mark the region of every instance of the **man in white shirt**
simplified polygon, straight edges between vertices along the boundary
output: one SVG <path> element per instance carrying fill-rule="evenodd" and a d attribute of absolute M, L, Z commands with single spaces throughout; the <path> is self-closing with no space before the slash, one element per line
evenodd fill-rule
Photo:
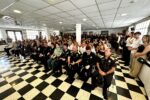
<path fill-rule="evenodd" d="M 134 38 L 136 39 L 134 39 L 132 44 L 130 45 L 129 50 L 131 50 L 131 54 L 135 53 L 138 47 L 143 44 L 142 41 L 142 39 L 140 37 L 141 33 L 140 32 L 136 32 L 134 35 Z"/>

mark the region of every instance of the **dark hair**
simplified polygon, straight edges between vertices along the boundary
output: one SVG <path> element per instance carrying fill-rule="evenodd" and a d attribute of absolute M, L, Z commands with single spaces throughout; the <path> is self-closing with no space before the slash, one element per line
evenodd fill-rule
<path fill-rule="evenodd" d="M 89 45 L 87 45 L 86 48 L 86 50 L 91 50 L 91 46 Z"/>
<path fill-rule="evenodd" d="M 135 32 L 134 35 L 138 35 L 136 34 L 141 35 L 141 32 Z"/>
<path fill-rule="evenodd" d="M 143 35 L 147 38 L 147 42 L 150 43 L 150 35 Z"/>
<path fill-rule="evenodd" d="M 63 45 L 68 47 L 68 44 L 67 43 L 63 43 L 65 44 Z"/>

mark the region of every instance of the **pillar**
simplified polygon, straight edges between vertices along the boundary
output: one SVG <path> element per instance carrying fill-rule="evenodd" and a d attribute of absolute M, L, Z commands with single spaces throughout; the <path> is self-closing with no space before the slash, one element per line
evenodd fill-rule
<path fill-rule="evenodd" d="M 76 24 L 76 40 L 80 46 L 81 43 L 81 24 Z"/>

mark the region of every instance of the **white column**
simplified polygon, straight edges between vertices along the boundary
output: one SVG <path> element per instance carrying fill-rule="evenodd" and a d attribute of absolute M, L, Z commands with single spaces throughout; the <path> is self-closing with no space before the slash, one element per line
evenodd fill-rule
<path fill-rule="evenodd" d="M 80 46 L 81 43 L 81 24 L 76 24 L 76 40 Z"/>

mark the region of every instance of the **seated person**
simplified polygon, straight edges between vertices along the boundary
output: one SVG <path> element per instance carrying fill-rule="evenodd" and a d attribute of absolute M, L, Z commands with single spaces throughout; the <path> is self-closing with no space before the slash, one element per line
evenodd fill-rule
<path fill-rule="evenodd" d="M 56 49 L 55 47 L 54 52 L 47 61 L 48 67 L 53 70 L 53 73 L 57 73 L 59 70 L 60 74 L 62 70 L 59 68 L 58 67 L 60 67 L 57 62 L 57 61 L 61 55 L 62 54 L 62 50 L 60 46 L 60 43 L 56 43 Z M 58 68 L 58 70 L 56 69 Z"/>
<path fill-rule="evenodd" d="M 57 62 L 59 66 L 58 68 L 62 73 L 62 65 L 64 65 L 64 67 L 66 70 L 67 72 L 68 70 L 68 65 L 67 60 L 68 62 L 68 57 L 70 54 L 70 50 L 68 48 L 68 44 L 66 42 L 63 46 L 63 50 L 62 53 Z"/>
<path fill-rule="evenodd" d="M 49 68 L 47 64 L 47 60 L 49 59 L 49 54 L 50 48 L 47 43 L 48 42 L 44 42 L 43 53 L 42 51 L 39 55 L 39 62 L 40 60 L 42 64 L 44 64 L 45 71 L 48 71 Z"/>
<path fill-rule="evenodd" d="M 33 58 L 37 63 L 39 61 L 39 57 L 40 55 L 43 51 L 43 43 L 41 42 L 40 41 L 39 45 L 38 45 L 34 47 L 33 46 L 33 51 L 34 51 L 31 56 L 31 58 Z"/>
<path fill-rule="evenodd" d="M 81 65 L 81 78 L 85 80 L 86 80 L 90 77 L 88 76 L 91 76 L 95 66 L 93 65 L 96 65 L 96 56 L 91 50 L 91 48 L 88 44 L 86 47 L 86 52 L 83 53 Z"/>
<path fill-rule="evenodd" d="M 111 53 L 110 49 L 106 49 L 105 52 L 104 57 L 101 57 L 103 58 L 97 60 L 97 65 L 96 63 L 97 69 L 97 71 L 93 74 L 92 79 L 92 84 L 93 90 L 96 86 L 96 82 L 97 84 L 96 80 L 97 76 L 95 75 L 100 75 L 103 80 L 104 85 L 103 86 L 103 93 L 104 99 L 108 99 L 107 92 L 107 90 L 111 84 L 112 78 L 113 80 L 113 76 L 115 69 L 116 65 L 115 62 L 111 57 Z"/>
<path fill-rule="evenodd" d="M 68 59 L 68 70 L 69 68 L 68 72 L 67 72 L 70 79 L 74 78 L 75 73 L 81 74 L 80 73 L 80 69 L 79 65 L 81 61 L 81 56 L 78 52 L 78 47 L 74 45 L 72 49 L 72 51 L 69 56 Z"/>
<path fill-rule="evenodd" d="M 10 53 L 10 49 L 12 49 L 13 45 L 12 44 L 8 44 L 4 49 L 5 53 L 6 51 L 7 56 L 8 56 L 12 55 Z"/>

